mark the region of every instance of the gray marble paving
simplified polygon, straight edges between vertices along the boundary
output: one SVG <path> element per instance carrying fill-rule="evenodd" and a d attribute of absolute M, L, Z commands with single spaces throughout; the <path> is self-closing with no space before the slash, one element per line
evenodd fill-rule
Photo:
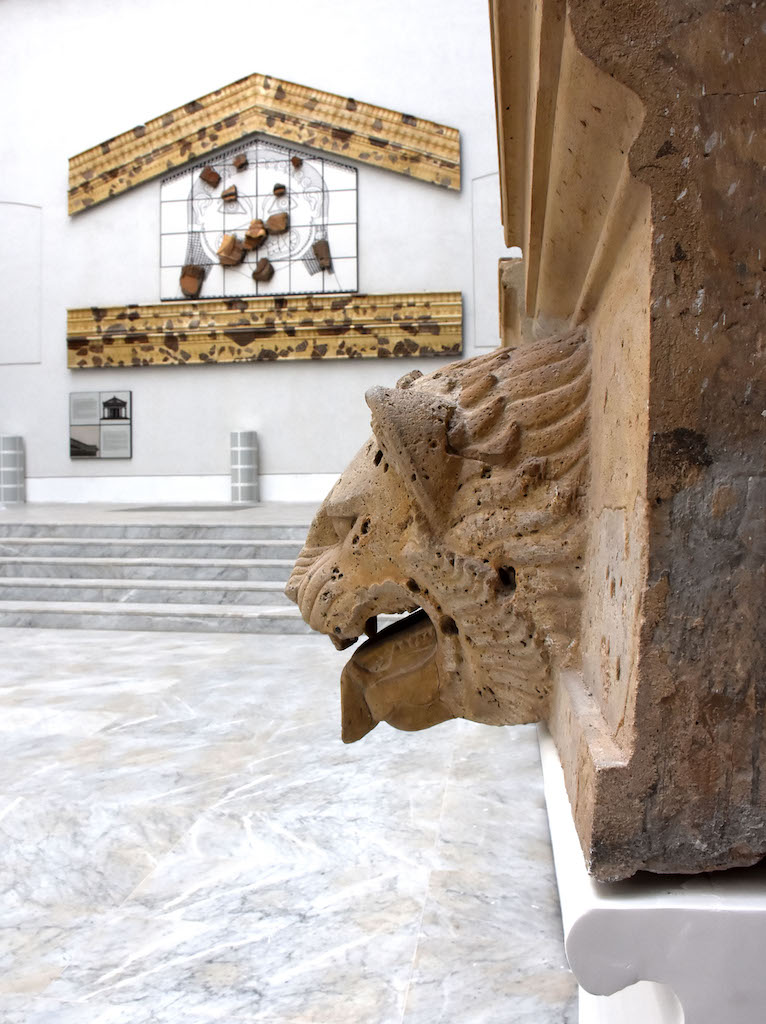
<path fill-rule="evenodd" d="M 457 721 L 420 734 L 402 734 L 383 726 L 350 748 L 339 742 L 337 680 L 346 655 L 335 652 L 325 638 L 1 629 L 0 728 L 0 839 L 3 851 L 0 950 L 0 1019 L 9 1024 L 500 1024 L 576 1024 L 575 983 L 565 963 L 534 728 L 494 729 Z"/>

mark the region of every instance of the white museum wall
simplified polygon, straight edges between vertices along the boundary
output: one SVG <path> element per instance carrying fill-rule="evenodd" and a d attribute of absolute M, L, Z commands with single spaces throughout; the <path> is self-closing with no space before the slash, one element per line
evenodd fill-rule
<path fill-rule="evenodd" d="M 200 0 L 40 0 L 5 0 L 0 7 L 0 79 L 4 98 L 0 119 L 0 432 L 25 437 L 30 501 L 181 501 L 228 500 L 229 431 L 253 428 L 259 432 L 263 498 L 319 498 L 370 432 L 364 390 L 374 384 L 390 385 L 415 366 L 428 373 L 447 360 L 371 360 L 69 370 L 66 366 L 66 308 L 159 302 L 159 179 L 70 218 L 67 212 L 67 158 L 152 117 L 256 71 L 407 112 L 456 127 L 461 131 L 463 187 L 459 194 L 359 164 L 359 290 L 363 292 L 460 290 L 464 301 L 464 354 L 497 345 L 496 260 L 505 253 L 500 232 L 494 102 L 486 0 L 363 0 L 295 0 L 289 6 L 233 0 L 220 8 Z M 133 459 L 71 462 L 68 449 L 68 395 L 72 390 L 133 391 Z"/>

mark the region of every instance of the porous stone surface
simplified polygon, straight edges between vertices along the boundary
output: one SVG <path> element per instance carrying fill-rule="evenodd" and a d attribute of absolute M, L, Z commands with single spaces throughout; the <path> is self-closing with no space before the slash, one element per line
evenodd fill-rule
<path fill-rule="evenodd" d="M 374 388 L 367 392 L 374 435 L 352 462 L 318 512 L 286 589 L 308 623 L 343 648 L 365 632 L 372 635 L 345 667 L 341 685 L 343 738 L 353 742 L 383 720 L 405 730 L 421 729 L 457 716 L 496 725 L 533 722 L 547 716 L 554 668 L 567 667 L 576 655 L 585 535 L 582 516 L 586 486 L 590 349 L 586 330 L 580 328 L 514 352 L 505 349 L 444 368 L 426 377 L 408 373 L 395 389 Z M 379 613 L 414 613 L 377 634 L 374 619 Z"/>
<path fill-rule="evenodd" d="M 555 324 L 588 323 L 593 348 L 587 554 L 579 671 L 562 674 L 551 702 L 549 725 L 557 743 L 586 860 L 600 879 L 621 878 L 641 868 L 665 872 L 696 871 L 750 864 L 766 854 L 766 782 L 762 768 L 765 735 L 766 663 L 757 610 L 764 606 L 766 385 L 764 322 L 763 204 L 766 158 L 763 105 L 766 52 L 762 3 L 583 0 L 543 4 L 537 23 L 526 6 L 493 0 L 492 7 L 506 242 L 524 248 L 524 269 L 506 305 L 509 344 L 518 344 Z"/>

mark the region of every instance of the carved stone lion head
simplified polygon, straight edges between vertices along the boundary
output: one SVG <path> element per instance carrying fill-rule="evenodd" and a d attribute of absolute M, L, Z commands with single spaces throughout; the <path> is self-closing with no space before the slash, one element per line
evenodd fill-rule
<path fill-rule="evenodd" d="M 414 371 L 401 379 L 394 390 L 375 386 L 365 395 L 372 412 L 373 436 L 352 461 L 318 511 L 286 589 L 312 628 L 328 634 L 341 650 L 366 632 L 369 637 L 346 665 L 341 680 L 343 740 L 357 740 L 382 720 L 402 729 L 421 729 L 457 716 L 495 725 L 534 722 L 545 717 L 552 670 L 573 660 L 577 644 L 584 545 L 582 508 L 587 478 L 590 353 L 585 328 L 516 349 L 504 349 L 453 364 L 425 377 Z M 377 615 L 411 613 L 377 633 Z"/>

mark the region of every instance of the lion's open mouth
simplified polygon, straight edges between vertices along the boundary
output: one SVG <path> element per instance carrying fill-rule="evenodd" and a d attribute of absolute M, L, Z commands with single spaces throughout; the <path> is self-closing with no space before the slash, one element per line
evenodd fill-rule
<path fill-rule="evenodd" d="M 357 741 L 383 720 L 400 729 L 411 730 L 421 729 L 453 717 L 439 700 L 439 678 L 437 658 L 437 633 L 426 611 L 418 609 L 372 636 L 356 650 L 344 669 L 341 677 L 342 737 L 346 743 Z"/>
<path fill-rule="evenodd" d="M 315 629 L 326 634 L 339 651 L 355 645 L 363 632 L 370 638 L 358 646 L 344 668 L 341 677 L 342 739 L 351 743 L 372 730 L 379 721 L 385 721 L 397 728 L 409 731 L 423 729 L 455 717 L 455 712 L 448 709 L 440 695 L 448 672 L 445 668 L 445 655 L 456 639 L 457 628 L 450 617 L 430 618 L 435 613 L 426 602 L 419 608 L 416 600 L 424 597 L 414 578 L 401 583 L 385 579 L 379 582 L 364 581 L 367 586 L 350 591 L 338 583 L 344 576 L 335 547 L 305 550 L 297 561 L 286 589 L 287 595 L 299 605 L 304 619 Z M 401 616 L 378 632 L 378 616 Z M 446 659 L 451 665 L 455 658 L 450 656 Z"/>

